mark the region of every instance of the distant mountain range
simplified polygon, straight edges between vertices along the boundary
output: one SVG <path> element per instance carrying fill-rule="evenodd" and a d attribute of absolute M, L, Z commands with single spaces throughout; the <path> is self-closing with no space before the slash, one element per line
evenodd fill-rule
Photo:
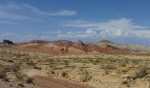
<path fill-rule="evenodd" d="M 40 52 L 54 54 L 85 54 L 102 53 L 119 54 L 128 54 L 132 52 L 144 53 L 149 53 L 150 51 L 150 47 L 146 46 L 137 45 L 125 44 L 116 44 L 108 40 L 103 40 L 96 42 L 83 43 L 82 41 L 73 42 L 65 40 L 52 41 L 38 40 L 34 40 L 24 43 L 13 43 L 12 41 L 8 40 L 4 40 L 4 41 L 0 43 L 2 45 L 12 45 L 13 48 L 20 50 L 27 51 Z"/>
<path fill-rule="evenodd" d="M 116 47 L 116 48 L 130 51 L 141 52 L 150 52 L 150 47 L 148 46 L 141 45 L 127 44 L 116 44 L 108 40 L 102 40 L 98 42 L 90 42 L 90 44 L 94 44 L 99 46 L 104 45 L 110 45 Z"/>

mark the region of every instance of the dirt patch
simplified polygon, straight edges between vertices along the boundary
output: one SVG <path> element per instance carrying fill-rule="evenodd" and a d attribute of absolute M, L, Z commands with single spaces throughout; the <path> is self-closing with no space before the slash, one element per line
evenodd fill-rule
<path fill-rule="evenodd" d="M 87 85 L 83 85 L 71 83 L 61 80 L 49 78 L 40 76 L 36 76 L 34 77 L 33 78 L 33 83 L 36 85 L 40 86 L 44 88 L 95 88 Z"/>

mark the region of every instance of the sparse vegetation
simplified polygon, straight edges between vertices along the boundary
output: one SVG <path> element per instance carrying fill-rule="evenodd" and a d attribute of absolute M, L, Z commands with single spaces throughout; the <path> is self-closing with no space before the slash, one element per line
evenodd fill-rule
<path fill-rule="evenodd" d="M 83 70 L 80 75 L 80 79 L 82 82 L 86 82 L 90 80 L 92 77 L 88 71 L 87 70 Z"/>
<path fill-rule="evenodd" d="M 104 69 L 106 74 L 108 74 L 110 70 L 112 70 L 116 69 L 116 66 L 113 64 L 107 63 L 109 64 L 106 64 L 102 65 L 102 69 Z"/>
<path fill-rule="evenodd" d="M 64 64 L 67 65 L 69 65 L 69 62 L 66 60 L 64 60 Z"/>
<path fill-rule="evenodd" d="M 50 77 L 53 77 L 59 79 L 63 79 L 68 81 L 77 82 L 82 82 L 87 84 L 92 85 L 97 82 L 96 88 L 98 84 L 99 86 L 98 88 L 101 87 L 100 85 L 104 85 L 108 83 L 113 84 L 112 79 L 114 79 L 116 83 L 116 85 L 118 84 L 122 86 L 123 86 L 123 88 L 128 86 L 132 87 L 132 85 L 136 84 L 137 81 L 144 82 L 141 79 L 147 82 L 147 77 L 149 77 L 150 73 L 149 69 L 150 67 L 149 62 L 150 64 L 149 56 L 121 55 L 110 55 L 106 54 L 86 55 L 65 55 L 55 56 L 31 53 L 25 53 L 21 52 L 19 53 L 12 50 L 11 49 L 11 52 L 6 50 L 4 51 L 0 51 L 0 59 L 5 65 L 0 64 L 0 78 L 4 80 L 7 76 L 9 77 L 13 77 L 13 74 L 17 79 L 17 81 L 19 81 L 23 83 L 29 83 L 27 84 L 33 83 L 32 75 L 47 75 Z M 31 75 L 32 76 L 29 76 L 27 75 Z M 10 75 L 7 74 L 12 74 Z"/>
<path fill-rule="evenodd" d="M 18 72 L 15 74 L 15 75 L 18 80 L 21 81 L 25 81 L 27 78 L 27 76 Z"/>
<path fill-rule="evenodd" d="M 132 77 L 135 81 L 135 79 L 145 77 L 148 73 L 148 68 L 146 66 L 141 66 L 135 73 L 135 75 L 134 73 Z"/>
<path fill-rule="evenodd" d="M 0 64 L 0 78 L 4 78 L 6 75 L 5 67 L 4 66 Z"/>
<path fill-rule="evenodd" d="M 33 78 L 28 77 L 26 80 L 26 83 L 30 83 L 28 84 L 33 83 Z"/>
<path fill-rule="evenodd" d="M 61 73 L 62 77 L 68 77 L 68 73 L 65 71 L 64 71 Z"/>

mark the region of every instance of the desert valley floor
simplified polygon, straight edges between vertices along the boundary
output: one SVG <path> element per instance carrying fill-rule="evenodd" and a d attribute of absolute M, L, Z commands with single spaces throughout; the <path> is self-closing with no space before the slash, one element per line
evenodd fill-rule
<path fill-rule="evenodd" d="M 150 66 L 150 53 L 132 53 L 125 50 L 120 49 L 110 46 L 104 46 L 100 47 L 99 53 L 96 48 L 88 48 L 90 47 L 79 42 L 76 44 L 71 44 L 73 45 L 66 49 L 68 42 L 62 42 L 50 43 L 32 43 L 12 45 L 1 45 L 0 48 L 0 88 L 149 88 Z M 86 51 L 82 49 L 85 47 Z M 96 47 L 93 44 L 92 47 Z M 91 52 L 91 50 L 94 51 L 95 52 Z"/>

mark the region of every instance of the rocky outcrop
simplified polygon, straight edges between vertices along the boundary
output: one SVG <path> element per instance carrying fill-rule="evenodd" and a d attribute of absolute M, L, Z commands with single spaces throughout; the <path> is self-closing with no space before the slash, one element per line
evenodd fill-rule
<path fill-rule="evenodd" d="M 3 44 L 8 44 L 9 45 L 14 44 L 12 41 L 8 40 L 3 40 Z"/>
<path fill-rule="evenodd" d="M 99 47 L 102 48 L 108 48 L 115 49 L 119 49 L 115 47 L 110 45 L 103 45 Z"/>
<path fill-rule="evenodd" d="M 72 42 L 71 41 L 63 40 L 58 40 L 60 41 L 56 41 L 55 44 L 59 46 L 69 47 L 72 46 Z"/>
<path fill-rule="evenodd" d="M 99 47 L 97 45 L 93 44 L 87 44 L 87 47 L 86 48 L 88 52 L 97 53 L 99 52 Z"/>
<path fill-rule="evenodd" d="M 39 41 L 33 41 L 32 43 L 24 44 L 23 44 L 17 47 L 24 49 L 22 50 L 25 50 L 39 52 L 41 52 L 53 54 L 58 54 L 56 55 L 63 54 L 81 54 L 96 53 L 111 53 L 116 54 L 114 53 L 119 54 L 126 53 L 126 51 L 124 50 L 122 50 L 108 44 L 99 45 L 95 44 L 86 44 L 79 40 L 80 41 L 74 42 L 73 42 L 65 40 L 60 40 L 58 41 L 57 41 L 46 43 Z"/>
<path fill-rule="evenodd" d="M 68 48 L 72 48 L 71 52 L 72 50 L 73 52 L 73 48 L 76 49 L 81 50 L 87 52 L 86 44 L 85 44 L 81 41 L 80 40 L 76 42 L 72 42 L 65 40 L 60 40 L 58 41 L 57 41 L 53 44 L 57 44 L 55 45 L 62 47 L 61 51 L 63 54 L 69 52 L 67 51 L 71 49 Z"/>
<path fill-rule="evenodd" d="M 38 40 L 31 40 L 33 41 L 29 41 L 29 43 L 48 43 L 50 41 Z"/>
<path fill-rule="evenodd" d="M 111 41 L 103 39 L 104 40 L 99 41 L 99 43 L 113 43 Z"/>
<path fill-rule="evenodd" d="M 116 54 L 127 54 L 128 52 L 124 50 L 122 50 L 110 45 L 104 45 L 100 46 L 100 52 L 103 53 Z"/>
<path fill-rule="evenodd" d="M 71 47 L 72 46 L 72 42 L 71 41 L 63 40 L 58 40 L 60 41 L 55 41 L 55 43 L 54 44 L 63 48 L 61 48 L 61 53 L 64 54 L 68 52 L 70 46 Z"/>
<path fill-rule="evenodd" d="M 82 50 L 86 51 L 87 49 L 86 48 L 86 44 L 85 44 L 81 41 L 80 40 L 78 41 L 73 43 L 72 46 L 72 47 Z"/>

